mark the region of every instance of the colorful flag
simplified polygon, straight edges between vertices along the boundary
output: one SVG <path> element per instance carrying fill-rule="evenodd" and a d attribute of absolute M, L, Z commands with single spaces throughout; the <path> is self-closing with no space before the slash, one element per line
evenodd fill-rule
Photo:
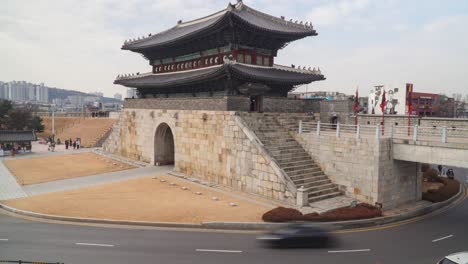
<path fill-rule="evenodd" d="M 383 113 L 385 112 L 385 108 L 387 103 L 386 98 L 386 91 L 384 90 L 383 92 L 381 104 L 380 105 L 382 112 Z"/>
<path fill-rule="evenodd" d="M 359 100 L 358 93 L 358 89 L 356 89 L 356 92 L 354 102 L 354 110 L 356 113 L 359 112 Z"/>

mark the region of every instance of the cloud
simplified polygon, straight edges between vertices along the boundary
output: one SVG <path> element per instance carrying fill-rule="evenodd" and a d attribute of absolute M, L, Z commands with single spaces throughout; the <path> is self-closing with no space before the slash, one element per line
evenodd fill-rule
<path fill-rule="evenodd" d="M 317 7 L 312 10 L 307 16 L 315 24 L 322 25 L 330 25 L 338 23 L 342 19 L 346 17 L 354 14 L 365 9 L 365 8 L 369 6 L 370 2 L 369 0 L 342 0 L 340 1 L 332 1 Z"/>
<path fill-rule="evenodd" d="M 451 26 L 455 26 L 460 24 L 464 24 L 465 26 L 468 21 L 468 17 L 464 16 L 445 16 L 447 17 L 443 17 L 435 19 L 436 20 L 431 21 L 423 26 L 423 30 L 428 32 L 432 32 L 432 33 L 444 30 Z"/>

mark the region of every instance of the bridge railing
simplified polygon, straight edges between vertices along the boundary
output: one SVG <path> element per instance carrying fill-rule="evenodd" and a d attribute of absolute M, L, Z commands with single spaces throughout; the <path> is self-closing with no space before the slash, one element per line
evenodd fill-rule
<path fill-rule="evenodd" d="M 299 121 L 297 133 L 313 133 L 317 135 L 325 134 L 326 135 L 336 135 L 336 137 L 353 137 L 358 138 L 363 137 L 368 138 L 373 137 L 377 139 L 380 138 L 389 138 L 410 140 L 415 142 L 418 141 L 427 141 L 447 143 L 468 143 L 468 129 L 440 127 L 421 127 L 417 125 L 413 126 L 396 126 L 394 125 L 383 127 L 379 125 L 354 125 L 335 123 L 336 124 L 306 121 Z"/>

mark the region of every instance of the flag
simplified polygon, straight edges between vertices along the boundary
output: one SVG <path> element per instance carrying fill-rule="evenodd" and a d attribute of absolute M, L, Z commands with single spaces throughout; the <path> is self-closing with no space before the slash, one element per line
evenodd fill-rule
<path fill-rule="evenodd" d="M 412 112 L 412 97 L 413 85 L 408 83 L 408 84 L 405 85 L 407 86 L 406 88 L 407 92 L 406 97 L 406 103 L 408 111 L 408 114 L 411 114 Z"/>
<path fill-rule="evenodd" d="M 383 113 L 385 112 L 385 108 L 387 103 L 386 98 L 386 92 L 384 89 L 382 97 L 382 101 L 380 105 L 382 112 Z"/>
<path fill-rule="evenodd" d="M 359 112 L 359 100 L 358 93 L 358 89 L 356 89 L 356 92 L 354 102 L 354 110 L 356 113 Z"/>

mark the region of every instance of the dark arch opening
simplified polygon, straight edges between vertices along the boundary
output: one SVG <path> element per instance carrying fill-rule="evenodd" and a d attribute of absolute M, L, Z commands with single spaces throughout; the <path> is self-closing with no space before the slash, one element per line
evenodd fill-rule
<path fill-rule="evenodd" d="M 161 123 L 158 127 L 155 133 L 154 149 L 155 151 L 155 165 L 174 165 L 174 139 L 172 131 L 170 127 L 165 123 Z"/>

